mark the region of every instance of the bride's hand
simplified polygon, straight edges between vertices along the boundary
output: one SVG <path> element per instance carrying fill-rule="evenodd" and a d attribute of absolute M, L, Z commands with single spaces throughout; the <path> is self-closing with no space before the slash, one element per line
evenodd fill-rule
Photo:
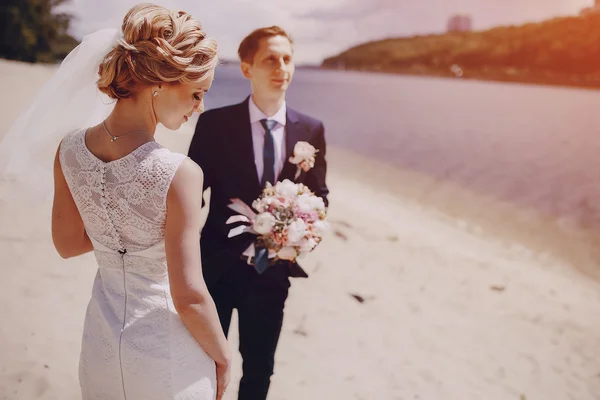
<path fill-rule="evenodd" d="M 222 364 L 217 363 L 216 366 L 216 371 L 217 391 L 216 400 L 221 400 L 228 385 L 229 385 L 231 378 L 231 370 L 230 363 Z"/>

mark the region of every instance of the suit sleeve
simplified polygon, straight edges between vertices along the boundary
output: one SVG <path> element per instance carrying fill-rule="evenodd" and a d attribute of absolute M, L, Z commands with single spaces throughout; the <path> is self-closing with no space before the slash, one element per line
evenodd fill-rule
<path fill-rule="evenodd" d="M 230 228 L 224 223 L 227 217 L 223 215 L 221 207 L 219 206 L 218 191 L 214 188 L 216 176 L 216 171 L 217 165 L 215 155 L 216 154 L 215 147 L 217 144 L 215 137 L 215 117 L 210 115 L 212 113 L 208 112 L 200 115 L 188 150 L 188 157 L 195 162 L 202 168 L 204 175 L 203 191 L 212 186 L 210 210 L 208 216 L 203 232 L 207 230 L 218 231 L 221 235 L 226 236 Z"/>
<path fill-rule="evenodd" d="M 306 180 L 305 181 L 307 186 L 318 196 L 323 198 L 326 206 L 328 206 L 328 198 L 329 190 L 326 184 L 327 163 L 326 158 L 326 146 L 324 125 L 320 123 L 317 129 L 317 133 L 312 143 L 312 144 L 318 151 L 315 158 L 315 166 L 307 172 Z"/>
<path fill-rule="evenodd" d="M 194 134 L 191 141 L 188 151 L 188 157 L 198 164 L 202 168 L 204 175 L 204 181 L 203 190 L 211 186 L 214 178 L 213 175 L 213 171 L 214 171 L 211 153 L 209 150 L 211 148 L 210 125 L 208 119 L 204 116 L 207 114 L 201 114 L 197 122 Z"/>

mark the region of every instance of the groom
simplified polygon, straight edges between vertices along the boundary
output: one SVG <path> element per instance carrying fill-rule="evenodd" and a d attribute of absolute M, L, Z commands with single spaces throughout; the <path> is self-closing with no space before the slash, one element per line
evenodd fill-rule
<path fill-rule="evenodd" d="M 239 320 L 240 353 L 243 359 L 243 375 L 240 382 L 238 400 L 266 400 L 274 365 L 274 357 L 282 325 L 284 305 L 290 285 L 289 277 L 308 277 L 296 262 L 280 261 L 260 273 L 241 256 L 252 238 L 248 233 L 228 239 L 228 231 L 236 225 L 225 225 L 228 218 L 236 213 L 227 208 L 231 198 L 239 198 L 249 205 L 259 196 L 267 181 L 273 183 L 286 179 L 303 183 L 327 203 L 326 169 L 324 128 L 321 122 L 291 109 L 286 103 L 285 96 L 294 73 L 292 40 L 283 29 L 275 26 L 255 30 L 242 41 L 238 50 L 243 75 L 251 82 L 252 94 L 242 103 L 205 112 L 199 118 L 189 150 L 189 157 L 201 166 L 205 175 L 205 187 L 211 187 L 210 212 L 202 233 L 201 244 L 204 278 L 215 301 L 224 333 L 228 333 L 233 308 L 237 309 Z M 297 166 L 288 161 L 298 141 L 308 142 L 318 149 L 314 167 L 295 178 Z"/>

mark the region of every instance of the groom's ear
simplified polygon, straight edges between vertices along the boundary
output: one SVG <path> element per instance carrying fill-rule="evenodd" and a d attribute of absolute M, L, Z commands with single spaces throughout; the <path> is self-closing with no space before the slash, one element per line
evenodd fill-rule
<path fill-rule="evenodd" d="M 241 70 L 244 77 L 248 79 L 251 79 L 251 75 L 250 70 L 251 66 L 249 63 L 242 61 L 240 65 Z"/>

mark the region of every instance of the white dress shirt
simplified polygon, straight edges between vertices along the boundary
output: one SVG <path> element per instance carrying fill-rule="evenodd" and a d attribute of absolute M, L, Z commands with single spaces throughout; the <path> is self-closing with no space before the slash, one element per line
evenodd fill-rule
<path fill-rule="evenodd" d="M 260 183 L 264 169 L 263 155 L 265 135 L 266 131 L 260 122 L 263 119 L 268 119 L 276 121 L 277 125 L 273 128 L 272 133 L 274 144 L 275 158 L 274 167 L 275 179 L 276 183 L 285 163 L 286 152 L 285 145 L 286 106 L 285 101 L 280 109 L 271 117 L 267 117 L 258 107 L 250 96 L 249 103 L 249 109 L 253 143 L 254 157 L 258 177 Z"/>

